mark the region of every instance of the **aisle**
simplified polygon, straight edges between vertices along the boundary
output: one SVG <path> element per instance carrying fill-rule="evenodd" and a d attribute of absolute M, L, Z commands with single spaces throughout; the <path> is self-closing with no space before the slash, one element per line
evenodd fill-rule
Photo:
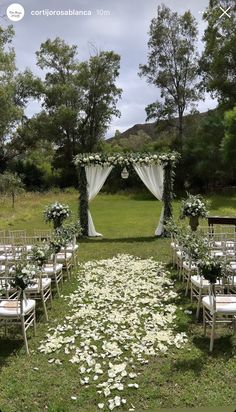
<path fill-rule="evenodd" d="M 106 406 L 111 410 L 126 403 L 126 398 L 122 396 L 123 391 L 132 391 L 139 388 L 139 366 L 148 364 L 152 357 L 169 352 L 171 347 L 182 348 L 187 339 L 185 333 L 178 333 L 174 332 L 176 306 L 173 302 L 178 295 L 173 290 L 173 284 L 162 264 L 150 259 L 142 259 L 126 254 L 122 254 L 110 259 L 95 261 L 90 261 L 81 266 L 78 276 L 78 287 L 72 294 L 68 296 L 69 306 L 63 323 L 50 330 L 40 349 L 48 358 L 48 362 L 57 365 L 69 362 L 78 365 L 79 384 L 74 398 L 80 393 L 80 386 L 94 385 L 101 399 L 97 407 L 102 409 Z"/>

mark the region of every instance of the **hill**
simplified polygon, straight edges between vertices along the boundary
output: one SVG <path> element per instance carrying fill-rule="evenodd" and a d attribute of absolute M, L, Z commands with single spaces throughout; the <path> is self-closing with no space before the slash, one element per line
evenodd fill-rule
<path fill-rule="evenodd" d="M 134 145 L 134 141 L 136 138 L 136 144 L 139 146 L 154 142 L 160 142 L 164 139 L 170 140 L 172 137 L 176 135 L 177 118 L 170 121 L 168 120 L 162 120 L 158 122 L 140 124 L 136 124 L 122 133 L 118 133 L 113 137 L 106 140 L 107 143 L 112 145 L 112 146 L 116 144 L 120 146 L 132 148 Z M 190 114 L 184 117 L 184 133 L 186 137 L 192 134 L 192 131 L 195 130 L 208 115 L 211 111 L 206 112 Z"/>

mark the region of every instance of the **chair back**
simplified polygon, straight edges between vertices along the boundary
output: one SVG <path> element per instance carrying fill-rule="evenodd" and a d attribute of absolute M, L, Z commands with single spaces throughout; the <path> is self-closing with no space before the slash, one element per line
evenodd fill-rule
<path fill-rule="evenodd" d="M 210 284 L 209 287 L 209 300 L 211 308 L 211 312 L 212 314 L 216 312 L 216 297 L 215 286 L 214 284 Z"/>
<path fill-rule="evenodd" d="M 34 235 L 37 241 L 41 242 L 44 241 L 50 241 L 52 236 L 52 230 L 48 229 L 49 230 L 39 229 L 35 230 L 37 229 L 34 230 Z"/>
<path fill-rule="evenodd" d="M 0 277 L 0 290 L 1 298 L 4 299 L 15 299 L 19 297 L 19 290 L 18 290 L 11 285 L 11 281 L 12 282 L 14 278 L 11 276 L 4 276 Z"/>

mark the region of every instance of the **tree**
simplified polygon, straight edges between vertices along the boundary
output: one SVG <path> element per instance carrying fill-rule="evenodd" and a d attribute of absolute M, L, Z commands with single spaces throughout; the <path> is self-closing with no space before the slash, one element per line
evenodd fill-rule
<path fill-rule="evenodd" d="M 207 91 L 211 92 L 213 97 L 217 97 L 219 102 L 227 108 L 233 108 L 236 103 L 236 84 L 235 80 L 236 62 L 236 4 L 234 0 L 222 0 L 220 3 L 221 7 L 226 10 L 230 7 L 229 13 L 230 17 L 226 15 L 221 16 L 222 14 L 222 10 L 219 6 L 219 0 L 210 0 L 209 5 L 204 15 L 204 18 L 208 25 L 205 31 L 204 36 L 205 48 L 200 61 L 201 73 L 203 77 L 203 83 Z"/>
<path fill-rule="evenodd" d="M 22 118 L 23 114 L 21 107 L 15 103 L 15 89 L 14 78 L 16 70 L 15 65 L 15 55 L 14 51 L 11 47 L 11 43 L 13 38 L 14 32 L 11 26 L 4 30 L 0 26 L 0 60 L 1 64 L 0 69 L 0 154 L 1 168 L 3 169 L 6 161 L 8 158 L 7 139 L 16 126 L 18 121 Z"/>
<path fill-rule="evenodd" d="M 200 98 L 200 93 L 196 87 L 196 83 L 198 74 L 198 56 L 196 51 L 197 27 L 196 21 L 189 11 L 185 12 L 182 16 L 163 5 L 157 7 L 157 17 L 152 19 L 150 29 L 148 46 L 149 48 L 148 63 L 144 65 L 140 65 L 140 76 L 145 76 L 148 82 L 160 88 L 160 99 L 146 107 L 147 120 L 154 119 L 173 119 L 174 116 L 178 116 L 178 147 L 180 150 L 182 146 L 183 128 L 183 120 L 184 112 L 189 108 L 193 107 L 195 101 Z"/>
<path fill-rule="evenodd" d="M 14 208 L 16 195 L 23 192 L 24 191 L 24 187 L 21 178 L 16 174 L 7 171 L 0 175 L 0 190 L 2 193 L 11 195 L 12 199 L 12 208 L 13 206 Z"/>
<path fill-rule="evenodd" d="M 41 44 L 40 50 L 36 52 L 38 65 L 42 70 L 46 70 L 46 75 L 42 83 L 41 98 L 43 102 L 43 110 L 31 120 L 21 132 L 26 140 L 36 141 L 40 139 L 51 141 L 56 150 L 52 166 L 60 170 L 64 177 L 65 184 L 77 184 L 75 169 L 72 162 L 73 158 L 77 153 L 97 150 L 113 116 L 119 116 L 116 106 L 117 101 L 121 94 L 121 89 L 116 87 L 115 82 L 119 74 L 120 58 L 116 53 L 101 51 L 84 62 L 79 62 L 77 56 L 77 47 L 68 45 L 62 40 L 58 38 L 54 40 L 48 40 Z"/>
<path fill-rule="evenodd" d="M 119 75 L 120 61 L 120 56 L 111 51 L 109 52 L 103 51 L 92 57 L 86 62 L 81 63 L 79 70 L 79 80 L 83 90 L 82 99 L 82 109 L 84 116 L 79 127 L 80 135 L 80 146 L 82 150 L 87 152 L 94 151 L 98 148 L 99 141 L 103 138 L 113 116 L 120 117 L 120 112 L 116 109 L 116 105 L 121 95 L 122 90 L 116 86 L 115 82 Z"/>
<path fill-rule="evenodd" d="M 235 175 L 236 169 L 235 165 L 236 151 L 236 108 L 235 106 L 232 110 L 225 112 L 224 121 L 225 133 L 224 137 L 222 141 L 222 151 L 223 157 L 227 165 L 227 168 L 231 170 L 234 174 L 234 178 L 235 180 Z"/>
<path fill-rule="evenodd" d="M 17 128 L 24 119 L 24 109 L 29 97 L 34 97 L 38 96 L 38 92 L 39 80 L 33 76 L 29 70 L 26 70 L 22 73 L 18 72 L 15 66 L 15 54 L 14 50 L 11 46 L 14 34 L 12 26 L 7 27 L 9 28 L 4 29 L 0 27 L 0 108 L 0 165 L 1 171 L 5 169 L 8 161 L 15 157 L 18 153 L 14 145 L 14 136 Z"/>
<path fill-rule="evenodd" d="M 40 50 L 36 52 L 38 65 L 42 69 L 47 71 L 43 85 L 42 97 L 44 110 L 34 119 L 36 123 L 34 128 L 37 132 L 42 122 L 45 132 L 43 138 L 50 140 L 56 147 L 56 153 L 53 164 L 55 168 L 60 167 L 66 177 L 66 182 L 77 186 L 77 173 L 72 161 L 74 156 L 79 152 L 86 152 L 98 150 L 100 141 L 104 138 L 105 133 L 113 116 L 118 116 L 119 112 L 116 108 L 117 101 L 121 95 L 121 89 L 117 88 L 115 83 L 119 74 L 120 62 L 120 56 L 111 51 L 101 51 L 84 62 L 79 62 L 77 56 L 77 47 L 68 45 L 62 40 L 58 38 L 54 40 L 49 40 L 41 44 Z M 80 220 L 86 237 L 88 230 L 88 216 L 86 211 L 88 207 L 87 184 L 84 167 L 79 169 L 80 209 Z"/>
<path fill-rule="evenodd" d="M 206 189 L 204 190 L 214 189 L 226 181 L 227 176 L 222 158 L 221 148 L 221 144 L 224 133 L 224 122 L 223 124 L 224 115 L 220 109 L 210 111 L 206 114 L 202 115 L 202 119 L 200 116 L 194 121 L 192 126 L 189 130 L 189 137 L 185 142 L 183 149 L 182 160 L 184 174 L 179 177 L 177 169 L 177 178 L 180 187 L 183 187 L 183 180 L 190 187 L 198 191 Z"/>

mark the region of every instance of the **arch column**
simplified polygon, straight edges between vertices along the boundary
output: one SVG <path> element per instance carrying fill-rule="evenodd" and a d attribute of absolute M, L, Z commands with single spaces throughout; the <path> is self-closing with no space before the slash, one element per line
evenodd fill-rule
<path fill-rule="evenodd" d="M 88 236 L 88 197 L 87 184 L 87 180 L 86 176 L 85 169 L 84 167 L 80 166 L 78 171 L 79 185 L 79 193 L 80 191 L 79 200 L 79 214 L 80 222 L 82 230 L 82 235 L 86 237 Z"/>

